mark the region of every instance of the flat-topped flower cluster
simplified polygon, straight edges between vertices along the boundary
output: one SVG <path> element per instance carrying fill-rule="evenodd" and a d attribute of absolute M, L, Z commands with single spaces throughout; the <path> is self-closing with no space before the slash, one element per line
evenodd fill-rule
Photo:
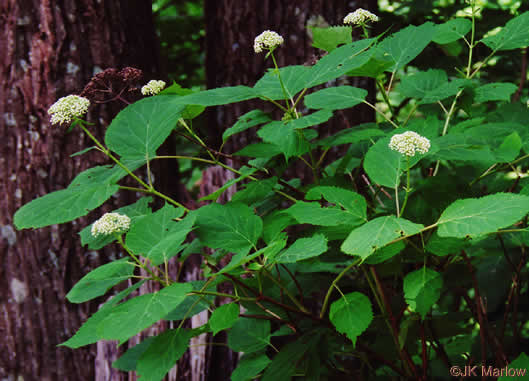
<path fill-rule="evenodd" d="M 379 22 L 379 17 L 372 13 L 364 9 L 360 8 L 355 11 L 348 14 L 343 20 L 344 24 L 363 25 L 369 22 Z"/>
<path fill-rule="evenodd" d="M 57 124 L 63 124 L 72 122 L 74 119 L 79 118 L 84 115 L 87 111 L 90 105 L 90 101 L 86 98 L 80 96 L 74 95 L 68 95 L 70 96 L 63 97 L 59 99 L 48 109 L 48 113 L 51 117 L 50 120 L 52 125 Z"/>
<path fill-rule="evenodd" d="M 416 152 L 423 154 L 429 151 L 430 145 L 430 141 L 426 138 L 412 131 L 406 131 L 405 133 L 393 135 L 390 141 L 389 146 L 392 150 L 395 150 L 406 156 L 410 157 L 414 156 Z"/>
<path fill-rule="evenodd" d="M 106 213 L 92 225 L 91 232 L 92 236 L 96 237 L 100 235 L 110 235 L 116 233 L 123 233 L 129 229 L 131 220 L 128 216 L 117 213 Z"/>
<path fill-rule="evenodd" d="M 266 30 L 254 39 L 254 50 L 256 53 L 260 53 L 264 50 L 271 50 L 276 47 L 282 44 L 284 41 L 283 37 L 277 33 L 269 30 Z"/>
<path fill-rule="evenodd" d="M 165 87 L 166 83 L 164 81 L 160 80 L 151 80 L 145 85 L 141 88 L 141 93 L 144 95 L 155 95 L 162 91 Z"/>

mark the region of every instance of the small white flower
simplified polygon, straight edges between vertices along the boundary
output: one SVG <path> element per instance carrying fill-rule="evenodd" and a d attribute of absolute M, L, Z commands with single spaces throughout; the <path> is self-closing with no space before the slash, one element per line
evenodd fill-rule
<path fill-rule="evenodd" d="M 158 94 L 161 90 L 163 90 L 166 84 L 164 81 L 160 80 L 151 80 L 145 85 L 141 88 L 141 93 L 144 95 L 154 95 Z"/>
<path fill-rule="evenodd" d="M 68 95 L 70 96 L 63 97 L 58 100 L 48 109 L 48 113 L 51 117 L 50 120 L 52 124 L 57 124 L 70 123 L 73 119 L 78 118 L 84 115 L 87 111 L 90 105 L 90 101 L 86 98 L 75 95 Z"/>
<path fill-rule="evenodd" d="M 128 230 L 130 226 L 130 218 L 125 215 L 121 215 L 118 213 L 105 213 L 100 219 L 93 223 L 91 230 L 92 236 L 96 237 L 99 235 L 109 235 L 115 233 L 122 233 Z"/>
<path fill-rule="evenodd" d="M 276 47 L 282 44 L 284 41 L 283 37 L 274 31 L 266 30 L 256 37 L 254 41 L 254 51 L 257 53 L 261 53 L 264 49 L 271 50 Z"/>
<path fill-rule="evenodd" d="M 410 157 L 414 156 L 416 152 L 423 154 L 429 151 L 430 145 L 430 141 L 426 138 L 412 131 L 406 131 L 405 133 L 393 135 L 390 141 L 389 146 L 392 150 L 395 150 L 406 156 Z"/>
<path fill-rule="evenodd" d="M 379 21 L 379 17 L 372 13 L 364 9 L 360 8 L 353 12 L 349 13 L 343 20 L 344 24 L 364 25 L 368 22 L 375 22 Z"/>

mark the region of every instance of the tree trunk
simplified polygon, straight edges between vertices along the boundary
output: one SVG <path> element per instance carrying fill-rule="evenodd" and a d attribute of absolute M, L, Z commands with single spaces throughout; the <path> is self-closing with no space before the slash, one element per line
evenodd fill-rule
<path fill-rule="evenodd" d="M 272 0 L 250 1 L 238 0 L 205 0 L 206 36 L 206 75 L 208 88 L 241 85 L 253 86 L 272 64 L 270 59 L 264 61 L 264 54 L 255 54 L 253 49 L 254 38 L 265 30 L 274 30 L 284 37 L 285 42 L 275 53 L 279 66 L 311 64 L 317 58 L 318 50 L 311 47 L 311 38 L 307 33 L 307 25 L 323 26 L 330 25 L 341 25 L 345 15 L 355 10 L 350 8 L 350 1 L 302 0 L 288 1 Z M 209 110 L 207 132 L 209 146 L 220 147 L 222 131 L 234 124 L 239 116 L 252 109 L 263 106 L 261 101 L 251 101 L 232 105 Z M 238 360 L 237 354 L 222 346 L 213 346 L 208 361 L 207 380 L 228 380 Z M 357 106 L 353 112 L 339 112 L 323 127 L 323 131 L 330 134 L 357 124 L 374 121 L 375 113 L 367 107 Z M 232 153 L 252 142 L 256 141 L 254 134 L 249 130 L 234 136 L 223 149 L 227 153 Z M 211 188 L 210 193 L 232 177 L 232 173 L 220 168 L 212 168 L 207 171 L 215 171 L 215 177 L 205 174 L 203 179 L 214 178 L 219 185 L 215 187 L 203 182 L 203 188 Z M 375 87 L 373 81 L 362 78 L 348 79 L 351 85 L 368 89 L 370 101 L 374 101 Z M 377 0 L 360 0 L 354 2 L 356 6 L 376 12 L 377 8 Z M 302 165 L 295 168 L 296 176 L 303 178 L 310 175 Z M 340 155 L 340 150 L 332 150 L 327 156 L 327 160 L 334 160 Z M 214 342 L 220 342 L 222 338 L 217 337 Z"/>
<path fill-rule="evenodd" d="M 11 218 L 17 209 L 34 198 L 66 187 L 78 172 L 99 163 L 106 163 L 101 155 L 93 152 L 72 158 L 71 154 L 92 145 L 88 138 L 76 129 L 67 134 L 65 127 L 50 127 L 47 108 L 60 97 L 70 94 L 78 94 L 93 75 L 103 69 L 133 66 L 144 70 L 148 75 L 157 71 L 157 44 L 150 16 L 152 2 L 144 0 L 119 0 L 111 1 L 89 0 L 66 1 L 48 0 L 3 0 L 0 4 L 1 35 L 0 42 L 0 137 L 0 191 L 2 195 L 0 207 L 0 288 L 6 291 L 0 294 L 0 332 L 4 349 L 0 355 L 0 379 L 15 380 L 95 380 L 96 346 L 75 350 L 56 346 L 71 336 L 102 300 L 78 305 L 69 304 L 64 297 L 74 283 L 93 268 L 107 262 L 112 253 L 112 248 L 98 252 L 88 252 L 80 247 L 78 232 L 99 214 L 65 225 L 31 231 L 15 231 Z M 122 106 L 109 103 L 91 107 L 88 118 L 96 124 L 91 128 L 99 139 L 103 137 L 104 128 Z M 122 198 L 114 201 L 114 207 L 127 201 Z"/>

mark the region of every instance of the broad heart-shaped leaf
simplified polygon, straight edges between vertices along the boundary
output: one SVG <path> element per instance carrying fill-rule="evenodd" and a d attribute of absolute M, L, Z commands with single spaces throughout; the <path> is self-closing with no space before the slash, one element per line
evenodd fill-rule
<path fill-rule="evenodd" d="M 241 116 L 235 124 L 231 127 L 225 130 L 222 136 L 224 143 L 230 136 L 244 131 L 260 124 L 266 123 L 272 121 L 269 115 L 260 110 L 253 110 Z"/>
<path fill-rule="evenodd" d="M 419 55 L 431 41 L 435 35 L 436 31 L 435 23 L 427 22 L 419 26 L 415 26 L 411 25 L 393 34 L 382 41 L 379 46 L 380 51 L 387 57 L 392 59 L 393 65 L 386 70 L 395 72 L 403 67 Z"/>
<path fill-rule="evenodd" d="M 524 217 L 529 211 L 529 196 L 507 193 L 496 193 L 496 194 L 485 196 L 480 198 L 462 199 L 456 201 L 446 208 L 437 222 L 439 227 L 437 232 L 440 237 L 453 237 L 464 238 L 468 236 L 473 237 L 497 231 L 499 229 L 510 226 Z"/>
<path fill-rule="evenodd" d="M 513 381 L 511 380 L 527 381 L 529 378 L 529 357 L 525 352 L 521 352 L 519 356 L 510 363 L 508 367 L 509 369 L 509 373 L 498 378 L 498 381 Z M 514 377 L 513 377 L 511 369 L 515 370 Z"/>
<path fill-rule="evenodd" d="M 321 207 L 319 203 L 315 202 L 310 202 L 298 201 L 298 202 L 286 210 L 284 212 L 296 219 L 300 224 L 309 224 L 323 226 L 327 226 L 350 225 L 355 226 L 361 223 L 357 215 L 351 214 L 350 211 L 345 210 L 345 211 L 338 207 Z"/>
<path fill-rule="evenodd" d="M 226 329 L 231 328 L 238 318 L 239 317 L 240 309 L 239 305 L 236 303 L 227 303 L 215 309 L 212 314 L 209 321 L 209 325 L 214 335 L 221 331 Z"/>
<path fill-rule="evenodd" d="M 270 332 L 271 328 L 270 321 L 248 318 L 239 318 L 228 333 L 228 345 L 233 351 L 249 353 L 256 352 L 267 347 L 270 341 Z"/>
<path fill-rule="evenodd" d="M 252 353 L 250 354 L 246 354 L 241 358 L 231 376 L 231 381 L 247 381 L 253 378 L 266 368 L 271 361 L 266 354 L 262 353 Z"/>
<path fill-rule="evenodd" d="M 509 50 L 527 47 L 529 44 L 529 28 L 526 27 L 529 23 L 529 12 L 525 12 L 511 20 L 504 26 L 500 32 L 492 36 L 486 37 L 481 41 L 490 48 L 495 51 Z"/>
<path fill-rule="evenodd" d="M 196 91 L 189 89 L 183 88 L 177 83 L 173 82 L 173 84 L 162 91 L 159 95 L 165 95 L 172 94 L 180 96 L 184 96 L 196 93 Z M 188 105 L 182 113 L 182 118 L 190 120 L 195 118 L 199 115 L 205 110 L 205 106 L 195 105 Z"/>
<path fill-rule="evenodd" d="M 520 137 L 516 131 L 507 136 L 504 140 L 498 149 L 495 150 L 494 153 L 498 161 L 507 163 L 514 160 L 519 154 L 522 147 L 522 141 Z"/>
<path fill-rule="evenodd" d="M 16 212 L 14 216 L 14 223 L 17 229 L 32 228 L 39 228 L 55 224 L 59 224 L 71 221 L 87 214 L 92 210 L 98 207 L 119 190 L 119 186 L 114 184 L 96 184 L 94 185 L 82 185 L 68 188 L 51 193 L 36 199 L 25 205 Z"/>
<path fill-rule="evenodd" d="M 333 26 L 325 28 L 313 27 L 309 27 L 312 33 L 313 42 L 312 45 L 313 47 L 318 48 L 330 52 L 340 45 L 350 43 L 352 42 L 352 27 L 348 26 Z"/>
<path fill-rule="evenodd" d="M 156 337 L 157 336 L 152 336 L 146 338 L 142 341 L 136 345 L 129 349 L 117 360 L 112 363 L 113 368 L 128 372 L 136 370 L 137 364 L 140 357 L 147 349 Z"/>
<path fill-rule="evenodd" d="M 356 344 L 357 337 L 367 329 L 373 318 L 372 306 L 368 297 L 361 293 L 357 292 L 354 292 L 344 295 L 338 300 L 331 304 L 329 315 L 329 319 L 336 328 L 338 332 L 345 334 L 353 343 L 354 347 Z"/>
<path fill-rule="evenodd" d="M 363 39 L 345 45 L 335 49 L 330 53 L 321 58 L 311 69 L 306 75 L 305 86 L 307 88 L 313 87 L 333 80 L 349 72 L 354 69 L 362 66 L 368 61 L 372 54 L 369 49 L 374 43 L 376 39 Z"/>
<path fill-rule="evenodd" d="M 517 86 L 511 83 L 489 83 L 475 89 L 475 99 L 474 99 L 476 103 L 481 103 L 489 101 L 504 101 L 509 102 L 513 93 L 517 90 Z"/>
<path fill-rule="evenodd" d="M 404 280 L 403 288 L 406 301 L 410 307 L 410 309 L 419 313 L 423 320 L 430 309 L 439 299 L 443 282 L 441 275 L 433 270 L 426 267 L 407 274 Z"/>
<path fill-rule="evenodd" d="M 365 157 L 363 167 L 366 172 L 372 181 L 380 185 L 395 188 L 400 182 L 401 175 L 406 171 L 407 163 L 407 158 L 397 151 L 394 151 L 389 148 L 390 136 L 378 140 L 376 144 L 369 149 Z M 415 156 L 409 158 L 409 164 L 410 168 L 417 164 L 424 155 L 416 152 Z M 400 129 L 394 132 L 399 133 L 405 132 Z"/>
<path fill-rule="evenodd" d="M 113 308 L 111 312 L 97 325 L 97 334 L 101 339 L 110 340 L 119 340 L 121 344 L 131 337 L 152 325 L 163 318 L 172 310 L 185 300 L 187 294 L 192 290 L 192 286 L 187 283 L 175 283 L 157 292 L 138 296 L 119 305 Z"/>
<path fill-rule="evenodd" d="M 65 297 L 72 303 L 81 303 L 105 294 L 110 288 L 124 280 L 129 279 L 133 274 L 135 268 L 135 264 L 128 261 L 128 258 L 124 258 L 101 266 L 91 271 L 75 284 L 71 291 Z"/>
<path fill-rule="evenodd" d="M 316 92 L 306 96 L 304 101 L 306 106 L 312 109 L 322 109 L 335 110 L 349 108 L 357 105 L 363 102 L 368 94 L 366 90 L 350 86 L 339 86 L 337 87 L 325 88 Z"/>
<path fill-rule="evenodd" d="M 275 257 L 275 262 L 280 263 L 291 263 L 318 256 L 326 252 L 328 248 L 327 245 L 327 240 L 323 234 L 315 234 L 314 236 L 306 238 L 299 238 L 289 247 Z"/>
<path fill-rule="evenodd" d="M 194 221 L 192 216 L 187 216 L 184 220 L 177 223 L 173 219 L 182 216 L 184 211 L 180 208 L 176 208 L 171 205 L 167 204 L 164 207 L 152 214 L 145 216 L 132 225 L 126 237 L 126 244 L 133 253 L 137 254 L 149 259 L 153 265 L 159 265 L 173 256 L 179 251 L 181 244 L 191 229 Z"/>
<path fill-rule="evenodd" d="M 304 136 L 302 131 L 295 130 L 295 123 L 279 121 L 274 121 L 260 128 L 257 134 L 267 143 L 273 144 L 285 156 L 286 160 L 294 156 L 299 156 L 307 152 L 310 148 L 310 144 Z"/>
<path fill-rule="evenodd" d="M 343 243 L 340 249 L 346 254 L 359 256 L 364 260 L 379 249 L 398 238 L 410 236 L 417 234 L 425 227 L 423 225 L 414 223 L 405 219 L 396 217 L 392 215 L 390 216 L 378 217 L 353 230 Z"/>
<path fill-rule="evenodd" d="M 74 349 L 97 342 L 101 338 L 97 333 L 97 327 L 113 310 L 113 309 L 118 303 L 140 287 L 146 281 L 141 281 L 122 291 L 107 302 L 87 320 L 83 324 L 75 334 L 70 339 L 63 343 L 59 344 L 59 346 L 65 346 Z"/>
<path fill-rule="evenodd" d="M 298 65 L 296 66 L 289 66 L 278 69 L 285 89 L 288 99 L 292 98 L 306 86 L 304 78 L 311 69 L 309 66 Z M 253 88 L 257 96 L 261 96 L 272 99 L 272 100 L 285 99 L 285 97 L 276 69 L 269 69 L 269 71 L 257 82 Z"/>
<path fill-rule="evenodd" d="M 486 164 L 491 165 L 497 161 L 489 146 L 481 144 L 479 144 L 466 134 L 458 133 L 450 133 L 446 135 L 438 137 L 432 140 L 432 144 L 440 148 L 437 151 L 432 153 L 432 158 L 443 160 L 449 160 L 477 162 L 482 162 Z"/>
<path fill-rule="evenodd" d="M 435 34 L 432 40 L 436 43 L 442 45 L 451 43 L 458 40 L 462 38 L 471 30 L 472 24 L 470 20 L 463 18 L 457 18 L 449 21 L 445 23 L 435 26 Z"/>
<path fill-rule="evenodd" d="M 148 204 L 152 201 L 152 197 L 142 197 L 136 203 L 114 210 L 113 212 L 126 215 L 131 219 L 131 226 L 133 226 L 138 219 L 147 214 L 151 213 L 151 210 Z M 91 233 L 91 228 L 93 224 L 90 224 L 82 230 L 79 234 L 81 238 L 81 245 L 87 245 L 90 250 L 98 250 L 112 242 L 116 239 L 114 235 L 99 235 L 95 238 Z"/>
<path fill-rule="evenodd" d="M 316 186 L 308 191 L 306 195 L 306 200 L 318 200 L 322 197 L 327 201 L 332 203 L 342 208 L 352 216 L 356 218 L 356 222 L 350 225 L 356 225 L 354 226 L 367 222 L 366 214 L 367 204 L 364 197 L 352 191 L 341 188 L 330 186 Z"/>
<path fill-rule="evenodd" d="M 164 332 L 154 338 L 144 352 L 140 356 L 137 361 L 136 370 L 142 381 L 161 381 L 186 351 L 188 348 L 190 339 L 196 334 L 192 331 L 181 329 L 172 329 Z"/>
<path fill-rule="evenodd" d="M 221 248 L 234 253 L 247 253 L 256 243 L 262 232 L 263 225 L 260 217 L 254 214 L 252 209 L 242 203 L 232 202 L 224 205 L 218 204 L 212 204 L 202 207 L 196 211 L 197 215 L 196 224 L 197 228 L 195 232 L 202 243 L 212 248 Z"/>
<path fill-rule="evenodd" d="M 105 142 L 108 148 L 125 158 L 143 158 L 147 160 L 155 156 L 158 148 L 164 142 L 171 132 L 176 126 L 178 119 L 182 117 L 182 113 L 185 109 L 185 105 L 181 105 L 181 99 L 187 98 L 185 97 L 166 95 L 146 98 L 132 104 L 127 107 L 116 116 L 106 131 Z"/>

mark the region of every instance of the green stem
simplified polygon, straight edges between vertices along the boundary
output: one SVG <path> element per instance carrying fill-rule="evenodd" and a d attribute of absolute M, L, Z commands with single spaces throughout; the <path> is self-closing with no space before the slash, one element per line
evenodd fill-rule
<path fill-rule="evenodd" d="M 359 260 L 354 261 L 343 270 L 340 273 L 333 281 L 326 294 L 320 314 L 320 319 L 323 319 L 327 309 L 332 291 L 337 285 L 338 283 L 347 272 L 355 266 L 359 264 L 361 261 L 361 259 L 357 259 Z"/>
<path fill-rule="evenodd" d="M 408 156 L 406 157 L 407 161 L 407 183 L 405 191 L 405 198 L 402 207 L 400 211 L 400 215 L 401 217 L 404 213 L 405 208 L 408 200 L 408 198 L 410 191 L 410 171 L 409 162 L 409 158 Z"/>
<path fill-rule="evenodd" d="M 223 297 L 233 299 L 236 303 L 238 300 L 252 302 L 257 300 L 257 298 L 246 297 L 242 297 L 230 294 L 224 293 L 205 291 L 193 291 L 190 293 L 198 295 L 210 295 L 219 297 Z"/>
<path fill-rule="evenodd" d="M 378 86 L 383 98 L 389 109 L 391 117 L 391 120 L 394 116 L 394 110 L 390 102 L 388 95 L 385 90 L 383 85 L 382 84 L 379 80 L 376 80 L 376 85 Z"/>
<path fill-rule="evenodd" d="M 383 113 L 377 109 L 378 108 L 367 101 L 364 100 L 363 102 L 374 110 L 380 115 L 387 121 L 391 124 L 392 124 L 394 128 L 398 128 L 399 126 L 389 118 Z"/>
<path fill-rule="evenodd" d="M 273 50 L 271 50 L 270 53 L 271 56 L 274 64 L 275 69 L 277 72 L 278 77 L 286 103 L 289 104 L 289 99 L 294 105 L 294 102 L 288 95 L 285 87 L 280 74 L 279 68 L 276 61 L 275 57 L 273 53 Z M 291 110 L 290 106 L 289 105 L 289 110 Z"/>

